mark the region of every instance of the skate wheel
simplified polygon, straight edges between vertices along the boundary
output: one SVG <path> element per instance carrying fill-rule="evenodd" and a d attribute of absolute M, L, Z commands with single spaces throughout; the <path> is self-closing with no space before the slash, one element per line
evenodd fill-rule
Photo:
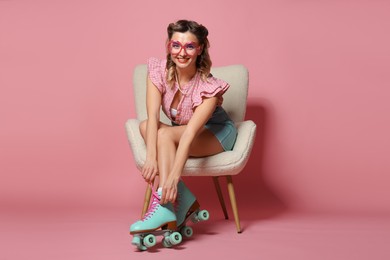
<path fill-rule="evenodd" d="M 143 245 L 139 245 L 138 247 L 137 245 L 137 249 L 141 251 L 146 251 L 147 249 L 147 247 Z"/>
<path fill-rule="evenodd" d="M 193 233 L 193 229 L 192 228 L 188 226 L 185 226 L 181 228 L 180 232 L 182 235 L 183 236 L 187 238 L 188 238 L 192 237 Z"/>
<path fill-rule="evenodd" d="M 172 245 L 176 245 L 180 243 L 182 240 L 182 235 L 178 232 L 173 232 L 169 237 L 170 241 Z"/>
<path fill-rule="evenodd" d="M 141 240 L 139 236 L 134 236 L 132 240 L 132 245 L 139 246 L 141 245 Z"/>
<path fill-rule="evenodd" d="M 205 221 L 209 219 L 209 212 L 206 210 L 201 210 L 198 214 L 198 219 L 201 221 Z"/>
<path fill-rule="evenodd" d="M 143 244 L 148 248 L 153 247 L 156 243 L 156 237 L 152 234 L 150 234 L 146 236 L 143 240 Z"/>
<path fill-rule="evenodd" d="M 167 238 L 163 238 L 162 243 L 165 248 L 169 248 L 173 246 L 172 245 L 168 240 Z"/>

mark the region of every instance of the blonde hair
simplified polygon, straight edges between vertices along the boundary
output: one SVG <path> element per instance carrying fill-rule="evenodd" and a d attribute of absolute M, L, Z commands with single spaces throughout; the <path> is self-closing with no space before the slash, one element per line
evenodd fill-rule
<path fill-rule="evenodd" d="M 182 32 L 180 33 L 190 32 L 195 35 L 199 42 L 200 46 L 202 46 L 202 50 L 201 54 L 197 56 L 196 64 L 197 70 L 200 72 L 201 80 L 206 81 L 210 74 L 211 66 L 212 64 L 208 50 L 210 46 L 207 36 L 208 36 L 208 31 L 206 27 L 197 23 L 198 22 L 187 20 L 180 20 L 174 23 L 170 23 L 167 28 L 168 37 L 167 42 L 171 40 L 172 37 L 175 32 Z M 176 66 L 174 62 L 172 61 L 170 53 L 167 50 L 167 60 L 166 64 L 167 74 L 167 81 L 170 86 L 173 86 L 175 81 L 175 70 Z"/>

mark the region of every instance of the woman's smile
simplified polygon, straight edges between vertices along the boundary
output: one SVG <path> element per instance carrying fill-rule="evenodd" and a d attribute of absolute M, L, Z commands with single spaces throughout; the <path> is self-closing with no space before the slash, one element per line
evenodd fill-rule
<path fill-rule="evenodd" d="M 178 57 L 176 58 L 179 63 L 184 64 L 188 62 L 190 58 L 184 57 Z"/>

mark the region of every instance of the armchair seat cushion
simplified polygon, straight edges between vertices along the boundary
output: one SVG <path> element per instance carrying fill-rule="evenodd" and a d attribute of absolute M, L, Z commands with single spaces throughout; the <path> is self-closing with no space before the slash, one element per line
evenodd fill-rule
<path fill-rule="evenodd" d="M 243 169 L 249 157 L 256 131 L 256 126 L 254 122 L 250 120 L 237 123 L 236 124 L 238 131 L 237 139 L 234 147 L 232 151 L 226 151 L 212 156 L 196 158 L 191 156 L 187 161 L 182 176 L 215 176 L 236 175 Z M 142 169 L 146 159 L 146 146 L 139 131 L 139 127 L 140 121 L 137 119 L 129 119 L 126 123 L 126 130 L 137 168 Z M 200 172 L 199 169 L 203 169 Z"/>

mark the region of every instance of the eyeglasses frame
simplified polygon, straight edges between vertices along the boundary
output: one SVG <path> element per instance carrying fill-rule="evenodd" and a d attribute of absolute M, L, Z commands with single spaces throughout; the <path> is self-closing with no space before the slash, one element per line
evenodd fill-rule
<path fill-rule="evenodd" d="M 171 54 L 177 56 L 180 54 L 183 49 L 184 49 L 185 54 L 190 57 L 196 56 L 194 55 L 196 54 L 192 54 L 192 55 L 187 52 L 187 46 L 191 44 L 195 46 L 195 50 L 198 51 L 202 50 L 201 49 L 201 46 L 194 42 L 188 42 L 183 45 L 181 42 L 173 40 L 170 40 L 167 44 L 167 51 Z M 180 45 L 180 50 L 176 53 L 172 53 L 172 47 L 169 47 L 174 43 Z"/>

